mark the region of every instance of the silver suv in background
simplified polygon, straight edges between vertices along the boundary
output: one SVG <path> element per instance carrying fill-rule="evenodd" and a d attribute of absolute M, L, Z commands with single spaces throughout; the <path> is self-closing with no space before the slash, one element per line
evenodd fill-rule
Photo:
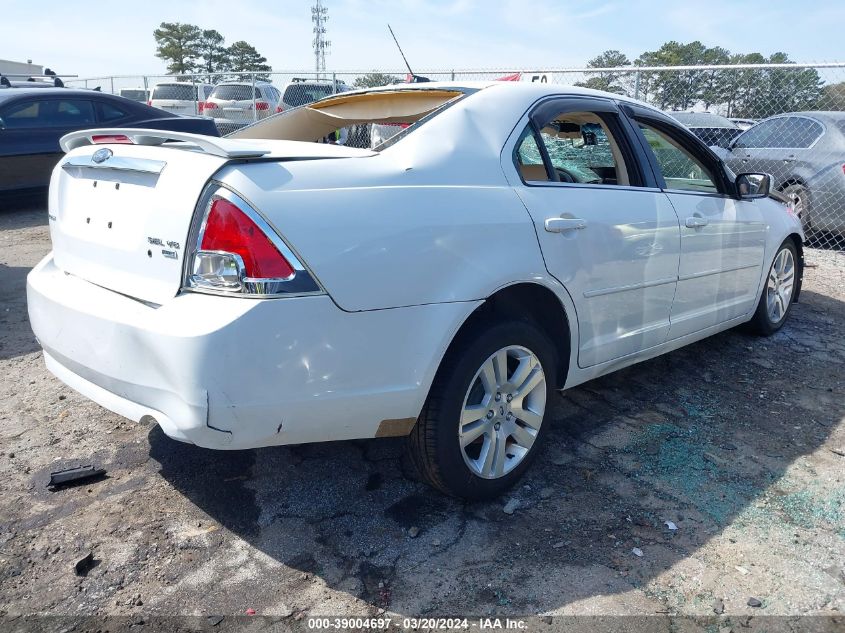
<path fill-rule="evenodd" d="M 341 81 L 302 79 L 304 78 L 295 78 L 285 85 L 277 108 L 278 112 L 298 107 L 312 103 L 333 94 L 350 91 L 352 89 Z"/>
<path fill-rule="evenodd" d="M 204 104 L 204 114 L 213 118 L 222 134 L 230 133 L 247 125 L 272 115 L 278 111 L 277 107 L 280 97 L 280 92 L 271 84 L 267 82 L 258 82 L 254 84 L 250 82 L 225 82 L 216 85 Z"/>
<path fill-rule="evenodd" d="M 176 114 L 187 115 L 199 115 L 203 114 L 204 103 L 213 88 L 210 84 L 196 84 L 189 82 L 162 82 L 153 87 L 148 105 Z"/>

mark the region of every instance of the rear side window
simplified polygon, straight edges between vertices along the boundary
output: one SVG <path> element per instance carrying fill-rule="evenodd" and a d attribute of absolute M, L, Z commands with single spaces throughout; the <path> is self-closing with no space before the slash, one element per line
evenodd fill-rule
<path fill-rule="evenodd" d="M 241 100 L 241 101 L 257 99 L 261 99 L 261 95 L 258 89 L 254 88 L 250 85 L 217 85 L 213 91 L 210 97 L 222 100 Z"/>
<path fill-rule="evenodd" d="M 101 121 L 106 122 L 118 120 L 127 117 L 128 113 L 114 105 L 107 103 L 100 103 L 101 113 Z"/>
<path fill-rule="evenodd" d="M 769 147 L 770 138 L 772 137 L 776 127 L 776 122 L 772 120 L 759 123 L 753 126 L 739 136 L 736 142 L 736 147 L 749 148 L 758 148 Z"/>
<path fill-rule="evenodd" d="M 791 143 L 788 147 L 797 148 L 808 148 L 823 134 L 824 130 L 823 126 L 819 123 L 811 119 L 802 117 L 788 117 L 788 129 L 786 130 L 784 142 Z"/>
<path fill-rule="evenodd" d="M 94 107 L 92 102 L 85 100 L 63 100 L 46 100 L 29 102 L 12 106 L 1 115 L 8 129 L 18 129 L 42 127 L 70 127 L 86 125 L 95 123 Z"/>
<path fill-rule="evenodd" d="M 154 89 L 151 99 L 156 100 L 169 100 L 192 101 L 196 101 L 196 87 L 189 85 L 165 84 L 159 84 Z"/>
<path fill-rule="evenodd" d="M 285 103 L 293 107 L 299 107 L 319 100 L 333 94 L 332 86 L 328 85 L 302 84 L 291 84 L 286 88 L 283 99 Z"/>

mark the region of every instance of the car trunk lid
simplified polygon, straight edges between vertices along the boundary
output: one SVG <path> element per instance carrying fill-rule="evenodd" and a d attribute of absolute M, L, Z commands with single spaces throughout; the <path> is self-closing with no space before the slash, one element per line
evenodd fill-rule
<path fill-rule="evenodd" d="M 49 204 L 50 226 L 55 264 L 62 270 L 98 285 L 143 301 L 160 305 L 176 295 L 182 286 L 186 242 L 198 200 L 206 184 L 221 167 L 233 159 L 245 160 L 263 158 L 294 160 L 337 157 L 350 153 L 345 148 L 309 143 L 233 140 L 156 130 L 109 129 L 78 132 L 62 137 L 61 145 L 69 153 L 55 169 L 51 183 Z M 91 145 L 92 138 L 125 136 L 136 144 Z"/>

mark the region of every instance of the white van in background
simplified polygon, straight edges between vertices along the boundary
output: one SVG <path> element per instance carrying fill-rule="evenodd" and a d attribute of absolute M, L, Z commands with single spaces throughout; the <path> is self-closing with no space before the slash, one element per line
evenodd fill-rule
<path fill-rule="evenodd" d="M 153 87 L 148 105 L 176 114 L 187 115 L 203 115 L 204 103 L 214 88 L 209 84 L 197 84 L 189 82 L 162 82 Z"/>

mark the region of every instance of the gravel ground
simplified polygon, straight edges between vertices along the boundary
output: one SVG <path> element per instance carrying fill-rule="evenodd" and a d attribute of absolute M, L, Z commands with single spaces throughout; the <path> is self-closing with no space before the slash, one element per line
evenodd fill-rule
<path fill-rule="evenodd" d="M 50 248 L 44 210 L 32 208 L 0 212 L 0 609 L 6 618 L 27 614 L 158 616 L 256 613 L 292 619 L 315 615 L 408 615 L 649 614 L 714 615 L 714 605 L 733 617 L 842 613 L 845 604 L 845 253 L 809 250 L 804 290 L 785 329 L 767 340 L 732 331 L 568 391 L 554 401 L 548 445 L 520 487 L 496 503 L 469 504 L 449 499 L 403 475 L 402 440 L 389 439 L 218 453 L 170 441 L 158 428 L 127 421 L 84 399 L 48 374 L 26 318 L 25 274 Z M 53 492 L 45 488 L 51 470 L 92 463 L 108 469 L 106 479 Z M 84 577 L 75 574 L 74 564 L 91 552 L 94 566 Z"/>

